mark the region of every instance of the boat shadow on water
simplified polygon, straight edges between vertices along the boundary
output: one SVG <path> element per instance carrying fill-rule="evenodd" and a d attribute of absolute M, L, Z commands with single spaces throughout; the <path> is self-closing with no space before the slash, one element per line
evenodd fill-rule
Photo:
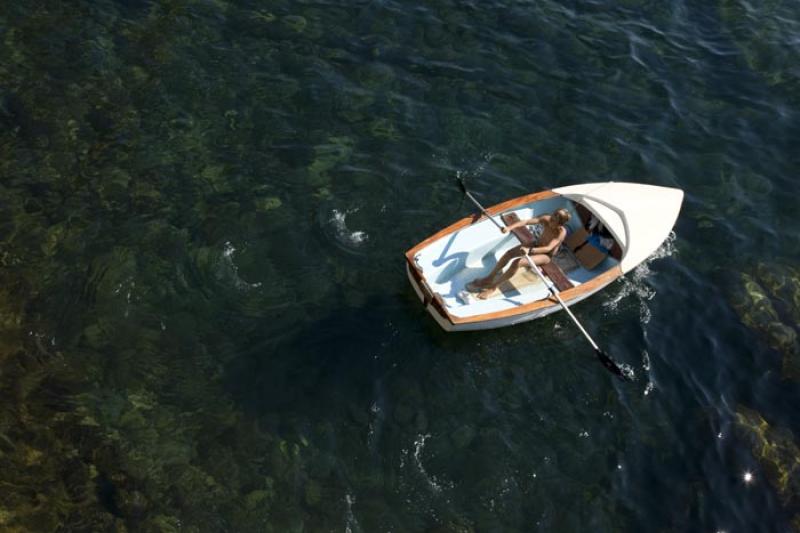
<path fill-rule="evenodd" d="M 278 415 L 285 420 L 287 412 L 311 420 L 318 418 L 324 419 L 353 401 L 360 404 L 370 401 L 376 380 L 383 379 L 396 365 L 399 358 L 406 356 L 396 324 L 406 320 L 403 303 L 396 298 L 383 296 L 370 299 L 363 307 L 340 309 L 321 319 L 309 323 L 299 328 L 291 335 L 272 342 L 268 339 L 261 339 L 251 349 L 232 362 L 226 372 L 225 381 L 228 389 L 246 411 L 256 415 Z"/>

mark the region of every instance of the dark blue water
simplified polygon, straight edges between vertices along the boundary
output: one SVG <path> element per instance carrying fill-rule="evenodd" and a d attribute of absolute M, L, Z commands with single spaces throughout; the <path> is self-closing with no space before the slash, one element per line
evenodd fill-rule
<path fill-rule="evenodd" d="M 800 419 L 796 410 L 800 377 L 800 225 L 796 216 L 800 159 L 800 7 L 793 1 L 361 2 L 162 1 L 0 3 L 0 529 L 12 531 L 305 531 L 392 532 L 577 531 L 800 531 Z M 462 175 L 485 205 L 550 187 L 600 180 L 634 181 L 681 188 L 687 196 L 674 233 L 651 260 L 573 310 L 605 350 L 635 370 L 636 381 L 623 384 L 604 371 L 567 317 L 558 315 L 501 331 L 444 334 L 422 308 L 404 277 L 403 251 L 470 211 L 453 182 Z"/>

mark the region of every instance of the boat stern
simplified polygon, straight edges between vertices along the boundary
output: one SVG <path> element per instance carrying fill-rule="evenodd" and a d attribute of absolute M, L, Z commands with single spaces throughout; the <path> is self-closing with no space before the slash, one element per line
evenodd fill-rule
<path fill-rule="evenodd" d="M 406 255 L 406 269 L 408 278 L 415 292 L 422 302 L 426 309 L 434 318 L 444 330 L 449 332 L 454 330 L 454 325 L 444 303 L 439 295 L 430 289 L 424 278 L 420 268 L 414 263 L 413 257 Z"/>

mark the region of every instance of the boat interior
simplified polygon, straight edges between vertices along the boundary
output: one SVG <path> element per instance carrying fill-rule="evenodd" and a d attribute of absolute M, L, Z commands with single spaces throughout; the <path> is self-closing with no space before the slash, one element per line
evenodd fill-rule
<path fill-rule="evenodd" d="M 511 233 L 503 234 L 489 219 L 484 219 L 434 241 L 416 255 L 415 259 L 431 289 L 440 295 L 449 312 L 454 316 L 463 317 L 505 310 L 546 298 L 550 293 L 537 274 L 528 268 L 519 268 L 515 275 L 504 283 L 488 298 L 480 299 L 465 287 L 470 281 L 487 275 L 507 251 L 520 244 L 517 236 Z M 561 290 L 581 285 L 619 264 L 623 250 L 610 234 L 605 235 L 604 245 L 614 244 L 609 249 L 598 245 L 597 239 L 587 241 L 587 229 L 592 214 L 587 208 L 560 195 L 521 205 L 494 217 L 499 222 L 507 225 L 513 221 L 551 213 L 560 208 L 568 209 L 572 217 L 567 225 L 568 236 L 551 263 L 543 268 L 549 283 L 553 283 Z M 522 235 L 525 239 L 526 228 L 521 228 Z"/>

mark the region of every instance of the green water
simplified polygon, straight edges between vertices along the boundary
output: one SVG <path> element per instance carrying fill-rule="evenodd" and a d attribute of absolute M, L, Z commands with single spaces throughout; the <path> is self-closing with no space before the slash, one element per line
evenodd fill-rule
<path fill-rule="evenodd" d="M 0 530 L 11 531 L 525 532 L 530 531 L 800 531 L 800 386 L 800 233 L 797 170 L 800 166 L 800 7 L 794 1 L 448 2 L 265 2 L 184 1 L 0 2 Z M 510 329 L 457 335 L 443 333 L 422 308 L 405 278 L 402 252 L 440 228 L 472 212 L 453 183 L 462 174 L 485 205 L 550 187 L 597 180 L 635 181 L 682 188 L 687 195 L 674 234 L 649 262 L 574 309 L 601 346 L 636 372 L 634 383 L 621 383 L 604 371 L 566 317 L 557 315 Z"/>

